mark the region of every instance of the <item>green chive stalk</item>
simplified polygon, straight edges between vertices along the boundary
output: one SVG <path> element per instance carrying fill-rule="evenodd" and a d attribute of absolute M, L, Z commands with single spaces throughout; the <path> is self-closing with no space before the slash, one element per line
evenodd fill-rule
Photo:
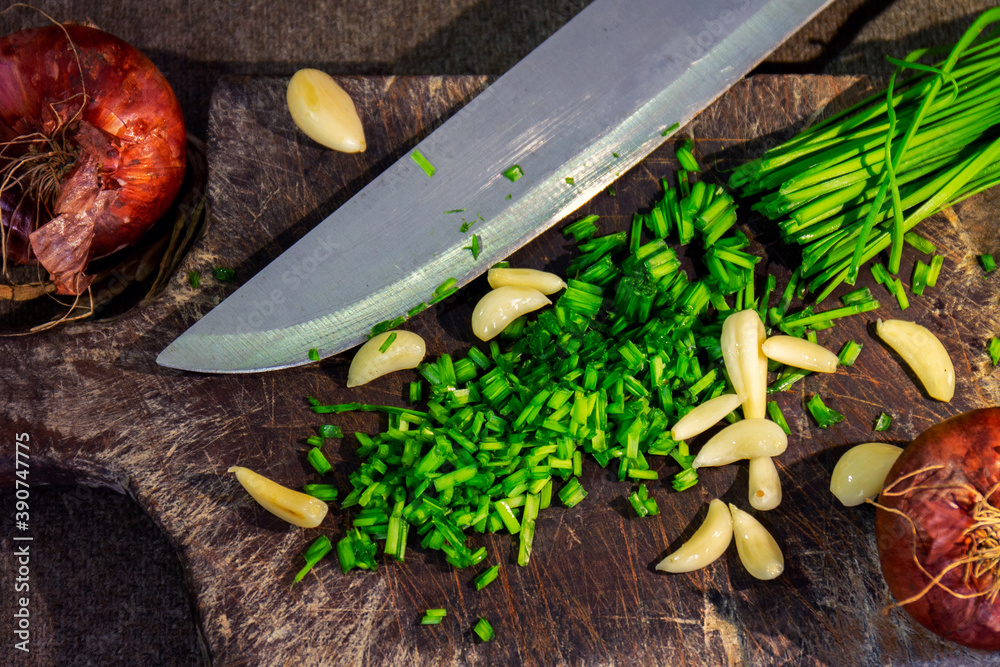
<path fill-rule="evenodd" d="M 860 266 L 888 248 L 888 270 L 898 275 L 903 242 L 915 239 L 910 232 L 921 220 L 1000 182 L 1000 31 L 985 29 L 1000 21 L 1000 8 L 985 11 L 951 49 L 921 49 L 900 60 L 889 58 L 896 68 L 885 90 L 815 125 L 735 171 L 728 184 L 748 197 L 758 197 L 754 208 L 776 223 L 785 241 L 802 246 L 803 263 L 800 277 L 821 303 L 843 281 L 854 285 Z M 917 249 L 927 248 L 917 240 Z"/>

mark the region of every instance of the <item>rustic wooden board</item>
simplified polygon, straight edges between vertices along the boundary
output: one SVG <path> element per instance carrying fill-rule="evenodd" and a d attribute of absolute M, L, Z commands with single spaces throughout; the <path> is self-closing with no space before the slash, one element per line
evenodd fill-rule
<path fill-rule="evenodd" d="M 209 193 L 214 220 L 162 295 L 147 307 L 31 337 L 0 338 L 4 443 L 23 431 L 32 437 L 32 483 L 72 481 L 117 489 L 134 497 L 169 535 L 187 570 L 203 633 L 216 664 L 557 665 L 597 664 L 770 665 L 991 664 L 995 658 L 939 641 L 896 610 L 883 614 L 889 599 L 877 565 L 871 508 L 841 508 L 828 493 L 829 475 L 839 454 L 852 444 L 877 438 L 903 444 L 931 423 L 973 407 L 997 404 L 1000 386 L 984 351 L 984 341 L 1000 330 L 995 277 L 983 278 L 973 253 L 996 250 L 997 194 L 980 196 L 922 226 L 947 257 L 941 281 L 904 314 L 940 334 L 956 363 L 958 393 L 950 405 L 930 401 L 901 364 L 872 337 L 872 321 L 900 313 L 882 290 L 883 309 L 820 334 L 833 349 L 850 337 L 866 344 L 857 365 L 831 376 L 809 378 L 778 398 L 793 428 L 788 452 L 779 459 L 785 498 L 779 508 L 760 517 L 785 550 L 787 572 L 775 582 L 758 582 L 744 573 L 733 550 L 706 570 L 673 577 L 654 572 L 652 565 L 694 531 L 713 496 L 746 506 L 746 471 L 738 466 L 706 471 L 698 488 L 679 494 L 653 484 L 663 514 L 656 519 L 634 520 L 624 502 L 629 488 L 590 462 L 583 467 L 588 499 L 574 509 L 555 507 L 540 516 L 531 565 L 517 568 L 508 536 L 475 537 L 502 566 L 500 579 L 481 593 L 470 586 L 471 572 L 456 572 L 437 556 L 410 545 L 405 564 L 387 563 L 374 573 L 341 574 L 334 559 L 322 562 L 302 584 L 289 589 L 302 549 L 323 531 L 336 541 L 350 519 L 333 510 L 320 530 L 294 529 L 258 509 L 225 470 L 243 464 L 293 487 L 315 478 L 305 460 L 305 440 L 323 420 L 308 409 L 303 396 L 400 404 L 409 372 L 354 390 L 345 389 L 347 355 L 306 368 L 252 376 L 207 376 L 174 372 L 155 365 L 155 354 L 235 287 L 207 279 L 211 266 L 232 266 L 243 280 L 264 266 L 484 85 L 483 78 L 343 78 L 368 127 L 369 152 L 357 157 L 320 150 L 295 130 L 283 109 L 284 81 L 232 79 L 219 86 L 211 110 Z M 687 128 L 701 160 L 719 174 L 781 138 L 820 109 L 856 100 L 867 87 L 861 80 L 825 77 L 756 77 L 737 86 Z M 672 165 L 662 150 L 621 178 L 614 198 L 601 194 L 579 213 L 599 213 L 607 229 L 620 227 L 658 195 L 658 180 Z M 409 326 L 426 338 L 430 354 L 466 349 L 473 343 L 466 321 L 482 285 L 474 284 L 463 294 L 420 315 Z M 512 258 L 520 266 L 564 268 L 569 251 L 558 231 L 548 232 Z M 815 392 L 848 417 L 839 427 L 820 431 L 803 413 L 802 400 Z M 342 487 L 353 460 L 351 439 L 326 447 Z M 342 415 L 344 431 L 377 429 L 377 415 Z M 436 628 L 416 624 L 425 607 L 447 607 L 448 619 Z M 470 632 L 480 615 L 489 618 L 498 635 L 483 645 Z M 13 445 L 0 451 L 0 482 L 13 485 Z M 872 422 L 883 409 L 896 418 L 883 438 L 871 431 Z M 787 279 L 781 252 L 773 248 L 766 270 Z M 186 271 L 201 271 L 201 288 L 189 287 Z M 751 233 L 766 245 L 771 234 L 751 223 Z M 656 462 L 666 480 L 673 470 L 665 460 Z"/>

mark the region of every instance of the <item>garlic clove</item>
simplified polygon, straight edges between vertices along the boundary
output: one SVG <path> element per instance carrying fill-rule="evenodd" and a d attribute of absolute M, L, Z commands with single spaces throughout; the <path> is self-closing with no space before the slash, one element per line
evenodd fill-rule
<path fill-rule="evenodd" d="M 501 332 L 516 318 L 539 309 L 552 303 L 547 297 L 536 289 L 526 287 L 502 286 L 487 293 L 477 304 L 472 316 L 472 328 L 475 335 L 483 341 L 489 341 Z"/>
<path fill-rule="evenodd" d="M 727 427 L 712 437 L 702 448 L 692 462 L 692 467 L 697 468 L 725 465 L 739 460 L 765 456 L 770 457 L 776 456 L 784 452 L 787 446 L 787 436 L 777 424 L 767 419 L 745 419 Z"/>
<path fill-rule="evenodd" d="M 263 507 L 276 516 L 294 525 L 311 529 L 321 524 L 329 509 L 328 504 L 312 496 L 285 487 L 245 467 L 233 466 L 227 470 L 236 474 L 237 479 L 250 495 Z"/>
<path fill-rule="evenodd" d="M 760 511 L 767 511 L 775 508 L 780 504 L 782 496 L 780 479 L 772 457 L 767 456 L 763 457 L 754 457 L 749 459 L 749 502 L 752 507 Z"/>
<path fill-rule="evenodd" d="M 783 572 L 784 564 L 783 555 L 779 546 L 770 533 L 750 514 L 730 504 L 729 508 L 732 516 L 734 538 L 740 559 L 747 571 L 757 579 L 766 580 L 774 579 Z"/>
<path fill-rule="evenodd" d="M 558 275 L 548 272 L 525 268 L 491 268 L 488 272 L 487 280 L 492 288 L 497 288 L 505 286 L 524 287 L 532 288 L 546 295 L 551 295 L 565 288 L 566 284 Z"/>
<path fill-rule="evenodd" d="M 763 324 L 756 311 L 748 309 L 730 315 L 724 320 L 720 341 L 725 366 L 736 393 L 745 396 L 743 407 L 745 418 L 762 419 L 766 413 L 766 388 L 767 360 L 760 348 L 767 334 Z"/>
<path fill-rule="evenodd" d="M 876 498 L 881 491 L 885 480 L 891 468 L 902 452 L 902 448 L 884 443 L 863 443 L 853 447 L 843 454 L 835 466 L 831 477 L 830 490 L 844 506 L 855 506 L 863 503 L 866 498 Z"/>
<path fill-rule="evenodd" d="M 314 69 L 301 69 L 292 76 L 286 92 L 287 105 L 295 123 L 305 134 L 318 143 L 329 148 L 346 153 L 357 153 L 366 151 L 364 130 L 352 99 L 327 73 Z"/>
<path fill-rule="evenodd" d="M 682 417 L 674 426 L 671 431 L 671 438 L 678 441 L 688 439 L 697 435 L 712 427 L 743 403 L 743 396 L 738 394 L 722 394 L 699 405 Z"/>
<path fill-rule="evenodd" d="M 924 327 L 913 322 L 902 320 L 891 320 L 883 321 L 879 319 L 876 327 L 879 337 L 903 358 L 920 380 L 929 395 L 933 398 L 947 403 L 953 398 L 955 389 L 955 371 L 951 360 L 944 346 L 934 334 Z"/>
<path fill-rule="evenodd" d="M 354 357 L 348 371 L 347 386 L 352 387 L 363 385 L 379 377 L 395 371 L 417 367 L 425 357 L 426 347 L 424 340 L 413 332 L 399 330 L 376 335 L 360 347 Z M 395 334 L 395 338 L 384 352 L 381 349 L 384 343 Z"/>
<path fill-rule="evenodd" d="M 720 499 L 712 499 L 705 520 L 688 541 L 656 565 L 656 570 L 674 573 L 688 572 L 702 568 L 714 561 L 722 555 L 732 540 L 733 534 L 733 523 L 731 513 Z"/>
<path fill-rule="evenodd" d="M 835 372 L 839 363 L 839 359 L 835 353 L 822 346 L 804 339 L 783 335 L 768 337 L 762 345 L 762 350 L 766 357 L 790 366 L 816 372 L 830 373 Z"/>

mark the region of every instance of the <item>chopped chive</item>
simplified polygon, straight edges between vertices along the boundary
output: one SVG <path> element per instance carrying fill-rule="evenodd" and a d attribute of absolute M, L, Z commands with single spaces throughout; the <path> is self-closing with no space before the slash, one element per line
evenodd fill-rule
<path fill-rule="evenodd" d="M 502 175 L 509 179 L 511 182 L 515 182 L 521 178 L 524 174 L 520 166 L 515 164 L 502 172 Z"/>
<path fill-rule="evenodd" d="M 982 254 L 978 256 L 978 260 L 984 272 L 988 273 L 996 270 L 997 266 L 992 254 Z"/>
<path fill-rule="evenodd" d="M 450 293 L 457 284 L 457 279 L 450 277 L 437 286 L 434 290 L 433 295 L 436 297 L 442 294 L 446 293 Z"/>
<path fill-rule="evenodd" d="M 442 608 L 437 609 L 427 609 L 421 619 L 420 624 L 423 625 L 433 625 L 440 624 L 447 614 L 446 610 Z"/>
<path fill-rule="evenodd" d="M 406 317 L 407 319 L 411 318 L 427 309 L 428 305 L 427 303 L 421 303 L 416 306 L 410 309 L 407 313 Z"/>
<path fill-rule="evenodd" d="M 478 234 L 474 234 L 470 245 L 463 248 L 470 250 L 474 260 L 477 259 L 480 253 L 480 242 Z"/>
<path fill-rule="evenodd" d="M 412 404 L 417 404 L 423 399 L 423 384 L 420 380 L 410 381 L 409 388 L 409 402 Z"/>
<path fill-rule="evenodd" d="M 880 432 L 888 430 L 891 424 L 892 420 L 891 416 L 884 412 L 882 412 L 878 417 L 875 422 L 873 426 L 873 430 Z"/>
<path fill-rule="evenodd" d="M 777 402 L 775 401 L 767 401 L 766 405 L 766 409 L 769 416 L 786 434 L 791 434 L 791 430 Z"/>
<path fill-rule="evenodd" d="M 874 300 L 874 297 L 871 291 L 868 287 L 863 287 L 847 293 L 841 296 L 841 302 L 846 306 L 869 301 Z"/>
<path fill-rule="evenodd" d="M 312 361 L 320 361 L 320 356 L 319 352 L 317 348 L 310 348 L 308 351 L 308 358 Z"/>
<path fill-rule="evenodd" d="M 471 228 L 475 221 L 471 222 L 463 220 L 463 222 L 460 228 L 460 233 L 467 233 Z"/>
<path fill-rule="evenodd" d="M 574 177 L 566 177 L 565 180 L 566 183 L 571 186 L 575 184 L 575 180 Z"/>
<path fill-rule="evenodd" d="M 336 548 L 342 571 L 345 574 L 355 568 L 377 570 L 377 563 L 375 559 L 376 546 L 371 540 L 368 534 L 356 528 L 352 528 L 345 537 L 338 541 Z"/>
<path fill-rule="evenodd" d="M 915 260 L 911 281 L 911 292 L 917 296 L 921 296 L 925 288 L 930 266 L 919 260 Z"/>
<path fill-rule="evenodd" d="M 573 477 L 568 481 L 558 493 L 560 500 L 568 507 L 573 507 L 578 504 L 587 496 L 587 492 L 582 486 L 577 478 Z"/>
<path fill-rule="evenodd" d="M 693 468 L 686 468 L 675 475 L 671 482 L 672 488 L 676 491 L 683 491 L 694 486 L 698 482 L 697 470 Z"/>
<path fill-rule="evenodd" d="M 307 459 L 314 469 L 320 474 L 326 474 L 332 470 L 332 466 L 319 447 L 312 447 L 307 455 Z"/>
<path fill-rule="evenodd" d="M 404 323 L 406 318 L 402 317 L 398 317 L 391 320 L 385 320 L 374 325 L 368 335 L 369 339 L 384 332 L 399 327 Z"/>
<path fill-rule="evenodd" d="M 476 635 L 484 642 L 489 642 L 494 638 L 495 634 L 493 629 L 489 622 L 484 617 L 479 619 L 473 629 Z"/>
<path fill-rule="evenodd" d="M 327 536 L 321 535 L 302 553 L 306 561 L 306 565 L 295 575 L 293 584 L 301 581 L 310 570 L 324 557 L 334 548 Z"/>
<path fill-rule="evenodd" d="M 326 424 L 319 427 L 318 431 L 321 438 L 327 439 L 328 438 L 343 438 L 343 431 L 339 426 Z"/>
<path fill-rule="evenodd" d="M 921 253 L 930 255 L 934 253 L 936 249 L 935 245 L 922 236 L 912 231 L 904 234 L 904 241 L 905 241 Z"/>
<path fill-rule="evenodd" d="M 941 255 L 936 255 L 932 257 L 926 281 L 926 285 L 929 287 L 935 287 L 941 269 L 943 265 L 944 257 Z"/>
<path fill-rule="evenodd" d="M 419 150 L 415 149 L 411 154 L 411 157 L 416 164 L 421 168 L 428 177 L 432 177 L 436 171 L 435 167 L 428 160 Z"/>
<path fill-rule="evenodd" d="M 331 502 L 335 500 L 338 494 L 338 490 L 334 486 L 327 484 L 307 484 L 303 486 L 303 492 L 326 502 Z"/>
<path fill-rule="evenodd" d="M 379 348 L 379 353 L 385 353 L 391 346 L 397 338 L 397 333 L 393 330 L 381 345 Z"/>
<path fill-rule="evenodd" d="M 499 565 L 494 565 L 475 577 L 473 582 L 477 590 L 481 590 L 490 584 L 497 578 L 499 571 Z"/>
<path fill-rule="evenodd" d="M 446 216 L 448 214 L 453 214 L 458 213 L 465 212 L 466 209 L 462 208 L 458 209 L 454 209 L 446 211 L 445 212 Z"/>
<path fill-rule="evenodd" d="M 594 236 L 598 229 L 595 223 L 600 217 L 596 215 L 588 215 L 572 223 L 563 228 L 563 235 L 572 236 L 575 242 L 579 244 L 588 240 Z"/>
<path fill-rule="evenodd" d="M 215 279 L 221 282 L 231 282 L 235 277 L 235 272 L 232 268 L 218 267 L 213 267 L 213 274 Z"/>
<path fill-rule="evenodd" d="M 838 423 L 844 419 L 843 415 L 826 406 L 819 394 L 815 394 L 807 401 L 806 406 L 820 428 L 826 429 Z"/>
<path fill-rule="evenodd" d="M 852 366 L 862 350 L 863 345 L 853 340 L 848 340 L 843 345 L 838 355 L 839 364 L 845 366 Z"/>
<path fill-rule="evenodd" d="M 691 150 L 686 147 L 681 147 L 676 151 L 675 155 L 683 169 L 694 172 L 700 172 L 701 169 Z"/>
<path fill-rule="evenodd" d="M 988 344 L 988 351 L 992 362 L 995 367 L 1000 361 L 1000 338 L 992 337 Z"/>
<path fill-rule="evenodd" d="M 455 278 L 449 278 L 435 288 L 431 299 L 428 301 L 428 305 L 433 305 L 440 302 L 458 292 L 457 281 Z"/>
<path fill-rule="evenodd" d="M 896 278 L 892 280 L 892 290 L 897 300 L 897 302 L 901 310 L 906 310 L 909 306 L 909 301 L 900 279 Z"/>
<path fill-rule="evenodd" d="M 661 136 L 666 137 L 668 136 L 680 128 L 680 122 L 675 122 L 675 123 L 666 128 L 661 132 Z M 614 154 L 616 158 L 619 155 Z"/>
<path fill-rule="evenodd" d="M 187 274 L 188 280 L 191 287 L 197 289 L 200 284 L 200 273 L 196 270 L 190 270 Z"/>

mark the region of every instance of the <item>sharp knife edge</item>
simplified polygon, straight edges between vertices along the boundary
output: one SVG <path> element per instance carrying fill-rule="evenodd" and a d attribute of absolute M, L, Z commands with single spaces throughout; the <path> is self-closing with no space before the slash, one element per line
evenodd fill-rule
<path fill-rule="evenodd" d="M 374 261 L 357 247 L 345 249 L 338 239 L 331 240 L 317 227 L 260 274 L 227 299 L 239 304 L 236 333 L 219 333 L 218 307 L 163 352 L 157 360 L 167 366 L 214 372 L 250 372 L 308 364 L 307 349 L 316 346 L 325 357 L 362 342 L 374 323 L 405 313 L 408 308 L 428 299 L 435 286 L 450 275 L 463 285 L 589 200 L 666 140 L 660 131 L 676 122 L 684 125 L 829 2 L 818 0 L 746 0 L 742 2 L 715 2 L 710 11 L 717 16 L 740 9 L 746 14 L 731 32 L 714 43 L 709 28 L 694 36 L 706 43 L 704 48 L 683 30 L 672 32 L 673 45 L 662 54 L 701 55 L 656 94 L 595 140 L 553 167 L 536 169 L 548 175 L 540 179 L 532 169 L 532 157 L 552 140 L 548 133 L 588 107 L 577 100 L 548 124 L 519 127 L 512 118 L 511 152 L 489 162 L 487 173 L 475 172 L 479 188 L 462 200 L 444 199 L 441 193 L 455 183 L 439 176 L 477 158 L 475 150 L 460 156 L 440 138 L 448 136 L 452 125 L 472 122 L 478 107 L 492 104 L 509 92 L 500 85 L 509 75 L 497 81 L 417 146 L 440 168 L 435 178 L 428 179 L 406 156 L 328 218 L 348 218 L 391 192 L 415 177 L 439 216 L 450 201 L 459 206 L 471 200 L 482 204 L 466 206 L 469 216 L 483 211 L 486 223 L 476 220 L 469 234 L 458 233 L 459 220 L 450 215 L 438 233 L 452 236 L 427 262 L 387 277 L 382 285 L 368 286 L 345 307 L 328 315 L 316 304 L 302 310 L 298 323 L 273 329 L 263 329 L 272 313 L 326 261 L 346 250 L 360 257 L 355 263 Z M 499 172 L 516 162 L 525 166 L 526 176 L 517 183 L 509 183 Z M 473 233 L 479 233 L 483 251 L 475 262 L 466 248 Z M 517 67 L 555 47 L 551 37 Z M 661 15 L 668 11 L 660 1 L 644 3 Z M 760 34 L 778 34 L 775 42 L 764 48 Z M 585 10 L 556 35 L 583 21 L 589 10 Z M 287 265 L 276 281 L 273 268 L 283 260 Z M 645 66 L 636 66 L 635 73 L 649 77 Z M 507 191 L 517 192 L 508 203 L 502 199 Z M 567 186 L 565 176 L 574 176 L 574 186 Z M 297 261 L 304 270 L 289 272 Z M 568 39 L 582 40 L 569 29 Z M 407 212 L 396 207 L 395 214 L 404 217 Z M 298 258 L 284 256 L 299 249 Z M 416 252 L 426 251 L 418 241 Z M 601 0 L 606 8 L 613 0 Z"/>

